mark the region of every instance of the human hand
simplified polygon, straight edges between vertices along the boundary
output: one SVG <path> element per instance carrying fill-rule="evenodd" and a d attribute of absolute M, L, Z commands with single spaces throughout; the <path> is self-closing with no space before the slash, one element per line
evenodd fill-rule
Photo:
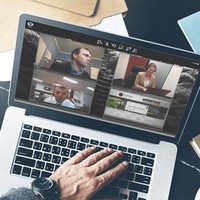
<path fill-rule="evenodd" d="M 79 153 L 69 160 L 64 163 L 52 174 L 50 178 L 56 182 L 60 190 L 60 200 L 86 200 L 93 196 L 97 192 L 123 172 L 128 166 L 128 164 L 125 160 L 112 168 L 113 164 L 119 160 L 124 154 L 120 151 L 113 152 L 113 149 L 105 149 L 96 153 L 95 147 L 91 147 L 86 149 Z"/>
<path fill-rule="evenodd" d="M 147 88 L 143 87 L 142 90 L 142 91 L 146 92 L 144 91 L 147 91 Z"/>

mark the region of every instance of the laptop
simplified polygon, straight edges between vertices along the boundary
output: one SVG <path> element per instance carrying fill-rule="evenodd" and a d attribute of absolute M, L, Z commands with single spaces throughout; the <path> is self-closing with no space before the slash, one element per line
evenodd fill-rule
<path fill-rule="evenodd" d="M 14 60 L 14 64 L 9 97 L 9 106 L 5 114 L 0 135 L 0 175 L 1 179 L 0 188 L 0 195 L 4 194 L 12 187 L 29 187 L 33 179 L 43 176 L 49 176 L 64 162 L 80 151 L 90 146 L 96 146 L 100 150 L 107 147 L 124 151 L 124 158 L 130 163 L 126 171 L 97 194 L 103 199 L 132 199 L 143 200 L 168 199 L 172 180 L 177 151 L 177 145 L 184 131 L 199 89 L 200 79 L 199 75 L 200 63 L 200 56 L 193 53 L 154 43 L 134 38 L 123 37 L 92 29 L 27 14 L 21 14 L 19 21 Z M 150 62 L 157 62 L 156 79 L 160 81 L 164 88 L 172 91 L 165 97 L 148 94 L 144 98 L 144 93 L 118 86 L 113 85 L 114 78 L 123 79 L 126 72 L 133 64 L 146 66 Z M 72 74 L 51 70 L 51 65 L 56 62 L 63 65 L 69 62 L 72 50 L 80 46 L 88 48 L 92 55 L 91 64 L 85 69 L 90 76 L 86 78 Z M 68 99 L 74 103 L 74 108 L 44 102 L 40 96 L 52 97 L 54 88 L 61 85 L 68 89 Z"/>

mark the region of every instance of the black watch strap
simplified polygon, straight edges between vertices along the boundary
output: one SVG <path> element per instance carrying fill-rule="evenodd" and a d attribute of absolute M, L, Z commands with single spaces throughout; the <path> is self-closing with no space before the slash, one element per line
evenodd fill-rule
<path fill-rule="evenodd" d="M 59 200 L 60 192 L 59 194 L 59 189 L 55 181 L 51 180 L 50 178 L 46 178 L 42 177 L 37 179 L 32 182 L 32 190 L 37 197 L 41 200 Z"/>

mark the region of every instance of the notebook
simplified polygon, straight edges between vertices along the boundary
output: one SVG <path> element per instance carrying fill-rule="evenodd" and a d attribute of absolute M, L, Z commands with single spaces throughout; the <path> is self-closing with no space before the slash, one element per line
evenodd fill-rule
<path fill-rule="evenodd" d="M 0 172 L 1 181 L 0 186 L 0 194 L 5 194 L 11 187 L 29 187 L 32 180 L 41 176 L 49 176 L 64 162 L 80 151 L 90 146 L 96 146 L 98 150 L 109 147 L 124 152 L 124 158 L 130 163 L 127 170 L 97 194 L 102 199 L 146 199 L 150 200 L 161 199 L 168 199 L 177 153 L 177 144 L 183 134 L 190 113 L 199 90 L 199 82 L 200 56 L 193 53 L 134 38 L 124 37 L 88 28 L 27 14 L 21 14 L 19 21 L 14 60 L 14 64 L 9 97 L 9 106 L 5 114 L 0 135 L 0 157 L 1 161 Z M 128 72 L 130 72 L 133 65 L 144 67 L 154 61 L 158 67 L 155 75 L 158 89 L 162 87 L 171 92 L 165 96 L 149 94 L 114 84 L 114 79 L 125 79 Z M 91 52 L 91 63 L 84 69 L 89 76 L 85 77 L 75 74 L 71 74 L 50 69 L 52 64 L 64 66 L 71 62 L 71 52 L 78 47 L 85 47 Z M 44 102 L 44 98 L 53 98 L 55 88 L 61 86 L 67 87 L 67 101 L 73 103 L 74 107 Z"/>
<path fill-rule="evenodd" d="M 178 19 L 178 23 L 185 36 L 188 41 L 194 52 L 199 53 L 200 53 L 200 45 L 199 47 L 200 41 L 200 27 L 198 25 L 200 22 L 200 11 L 197 12 L 192 14 L 179 20 Z"/>

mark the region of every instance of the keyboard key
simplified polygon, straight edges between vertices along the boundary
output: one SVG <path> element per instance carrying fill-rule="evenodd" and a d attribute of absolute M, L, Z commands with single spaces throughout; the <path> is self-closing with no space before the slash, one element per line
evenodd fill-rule
<path fill-rule="evenodd" d="M 61 164 L 62 164 L 70 159 L 66 157 L 62 157 Z"/>
<path fill-rule="evenodd" d="M 149 153 L 148 151 L 147 156 L 147 157 L 151 158 L 155 158 L 155 154 L 153 153 Z"/>
<path fill-rule="evenodd" d="M 24 124 L 24 128 L 30 130 L 32 130 L 32 126 L 27 124 Z"/>
<path fill-rule="evenodd" d="M 58 144 L 59 146 L 66 147 L 67 145 L 67 139 L 60 138 Z"/>
<path fill-rule="evenodd" d="M 131 160 L 131 154 L 124 153 L 123 159 L 128 162 L 132 161 Z"/>
<path fill-rule="evenodd" d="M 13 168 L 12 173 L 15 174 L 20 175 L 21 173 L 22 167 L 18 165 L 14 165 Z"/>
<path fill-rule="evenodd" d="M 78 144 L 74 141 L 69 141 L 68 144 L 68 148 L 75 149 L 76 148 L 76 144 Z"/>
<path fill-rule="evenodd" d="M 91 139 L 93 140 L 90 140 L 90 144 L 94 145 L 98 145 L 99 143 L 99 141 L 95 140 Z"/>
<path fill-rule="evenodd" d="M 140 162 L 141 157 L 134 155 L 132 157 L 132 162 L 135 163 L 139 164 Z"/>
<path fill-rule="evenodd" d="M 39 140 L 40 134 L 36 132 L 32 132 L 31 137 L 31 139 L 35 140 Z"/>
<path fill-rule="evenodd" d="M 86 144 L 82 143 L 79 142 L 77 146 L 77 150 L 81 150 L 80 151 L 85 149 L 86 148 Z"/>
<path fill-rule="evenodd" d="M 43 153 L 38 151 L 35 151 L 33 157 L 33 158 L 41 160 L 39 159 L 42 159 Z"/>
<path fill-rule="evenodd" d="M 54 165 L 50 163 L 46 163 L 45 170 L 52 172 L 54 169 Z"/>
<path fill-rule="evenodd" d="M 61 158 L 60 156 L 53 155 L 52 162 L 58 164 L 60 164 Z"/>
<path fill-rule="evenodd" d="M 22 138 L 20 141 L 19 145 L 24 147 L 31 148 L 32 148 L 33 143 L 34 142 L 26 139 L 24 139 Z"/>
<path fill-rule="evenodd" d="M 44 132 L 42 133 L 51 134 L 51 130 L 49 129 L 44 128 L 43 131 Z"/>
<path fill-rule="evenodd" d="M 128 151 L 127 150 L 127 147 L 119 146 L 118 150 L 120 150 L 124 152 Z"/>
<path fill-rule="evenodd" d="M 22 133 L 22 137 L 27 138 L 29 138 L 31 133 L 31 131 L 27 130 L 23 130 Z"/>
<path fill-rule="evenodd" d="M 114 149 L 112 150 L 117 150 L 118 148 L 118 146 L 114 144 L 110 144 L 109 147 L 110 148 Z"/>
<path fill-rule="evenodd" d="M 44 161 L 50 162 L 51 160 L 52 155 L 50 154 L 44 153 L 43 158 Z"/>
<path fill-rule="evenodd" d="M 72 140 L 79 141 L 80 139 L 80 137 L 78 136 L 72 135 L 71 138 Z"/>
<path fill-rule="evenodd" d="M 140 149 L 137 153 L 137 154 L 142 156 L 146 156 L 146 152 L 144 151 L 140 151 Z"/>
<path fill-rule="evenodd" d="M 54 154 L 60 154 L 61 150 L 61 147 L 55 146 L 54 145 L 51 152 Z"/>
<path fill-rule="evenodd" d="M 42 149 L 42 143 L 38 142 L 34 142 L 33 149 L 40 150 Z"/>
<path fill-rule="evenodd" d="M 37 160 L 36 167 L 36 168 L 40 169 L 44 169 L 45 163 L 46 162 L 38 161 Z"/>
<path fill-rule="evenodd" d="M 22 173 L 23 176 L 29 177 L 31 173 L 31 168 L 24 167 Z"/>
<path fill-rule="evenodd" d="M 33 150 L 28 149 L 20 147 L 19 146 L 17 153 L 18 155 L 22 155 L 28 157 L 32 157 L 33 153 Z"/>
<path fill-rule="evenodd" d="M 139 165 L 135 165 L 134 170 L 134 172 L 138 173 L 142 173 L 143 171 L 143 166 Z"/>
<path fill-rule="evenodd" d="M 129 194 L 129 200 L 137 200 L 138 194 L 139 193 L 135 192 L 131 191 Z"/>
<path fill-rule="evenodd" d="M 136 149 L 129 148 L 128 151 L 128 152 L 132 154 L 136 154 L 137 150 L 136 152 Z"/>
<path fill-rule="evenodd" d="M 148 193 L 149 187 L 149 186 L 137 183 L 131 182 L 129 182 L 129 187 L 127 187 L 131 190 L 138 191 L 139 192 Z"/>
<path fill-rule="evenodd" d="M 71 157 L 75 156 L 78 152 L 79 151 L 71 150 L 70 157 Z"/>
<path fill-rule="evenodd" d="M 34 126 L 33 130 L 39 132 L 43 131 L 42 130 L 42 129 L 43 128 Z"/>
<path fill-rule="evenodd" d="M 143 157 L 141 163 L 143 165 L 149 166 L 152 167 L 154 163 L 154 160 L 152 159 L 147 158 Z"/>
<path fill-rule="evenodd" d="M 31 174 L 31 178 L 34 178 L 35 179 L 40 177 L 40 172 L 41 174 L 40 170 L 33 169 Z"/>
<path fill-rule="evenodd" d="M 149 184 L 150 182 L 150 177 L 149 176 L 145 176 L 137 174 L 136 173 L 135 181 L 138 182 L 146 184 Z"/>
<path fill-rule="evenodd" d="M 49 143 L 52 144 L 57 145 L 58 142 L 58 138 L 53 136 L 51 136 L 49 140 Z"/>
<path fill-rule="evenodd" d="M 19 156 L 16 156 L 15 163 L 27 166 L 34 167 L 35 165 L 35 160 L 23 157 Z"/>
<path fill-rule="evenodd" d="M 50 152 L 52 147 L 52 146 L 48 144 L 44 144 L 42 150 L 45 152 Z"/>
<path fill-rule="evenodd" d="M 41 134 L 40 141 L 46 143 L 47 143 L 49 139 L 49 135 L 43 134 Z"/>
<path fill-rule="evenodd" d="M 100 146 L 105 147 L 105 148 L 108 147 L 108 143 L 104 142 L 100 142 Z"/>
<path fill-rule="evenodd" d="M 144 173 L 146 175 L 150 175 L 148 176 L 152 175 L 152 168 L 146 167 L 145 166 L 143 174 Z"/>
<path fill-rule="evenodd" d="M 69 156 L 70 150 L 65 148 L 62 148 L 61 155 L 67 157 Z"/>
<path fill-rule="evenodd" d="M 89 139 L 87 138 L 81 138 L 81 142 L 88 143 L 89 143 Z"/>
<path fill-rule="evenodd" d="M 66 133 L 62 133 L 62 137 L 68 139 L 70 138 L 70 135 Z"/>
<path fill-rule="evenodd" d="M 52 134 L 53 135 L 59 137 L 61 136 L 61 132 L 57 131 L 53 131 Z"/>
<path fill-rule="evenodd" d="M 61 165 L 55 165 L 54 171 L 56 171 L 60 166 Z"/>

